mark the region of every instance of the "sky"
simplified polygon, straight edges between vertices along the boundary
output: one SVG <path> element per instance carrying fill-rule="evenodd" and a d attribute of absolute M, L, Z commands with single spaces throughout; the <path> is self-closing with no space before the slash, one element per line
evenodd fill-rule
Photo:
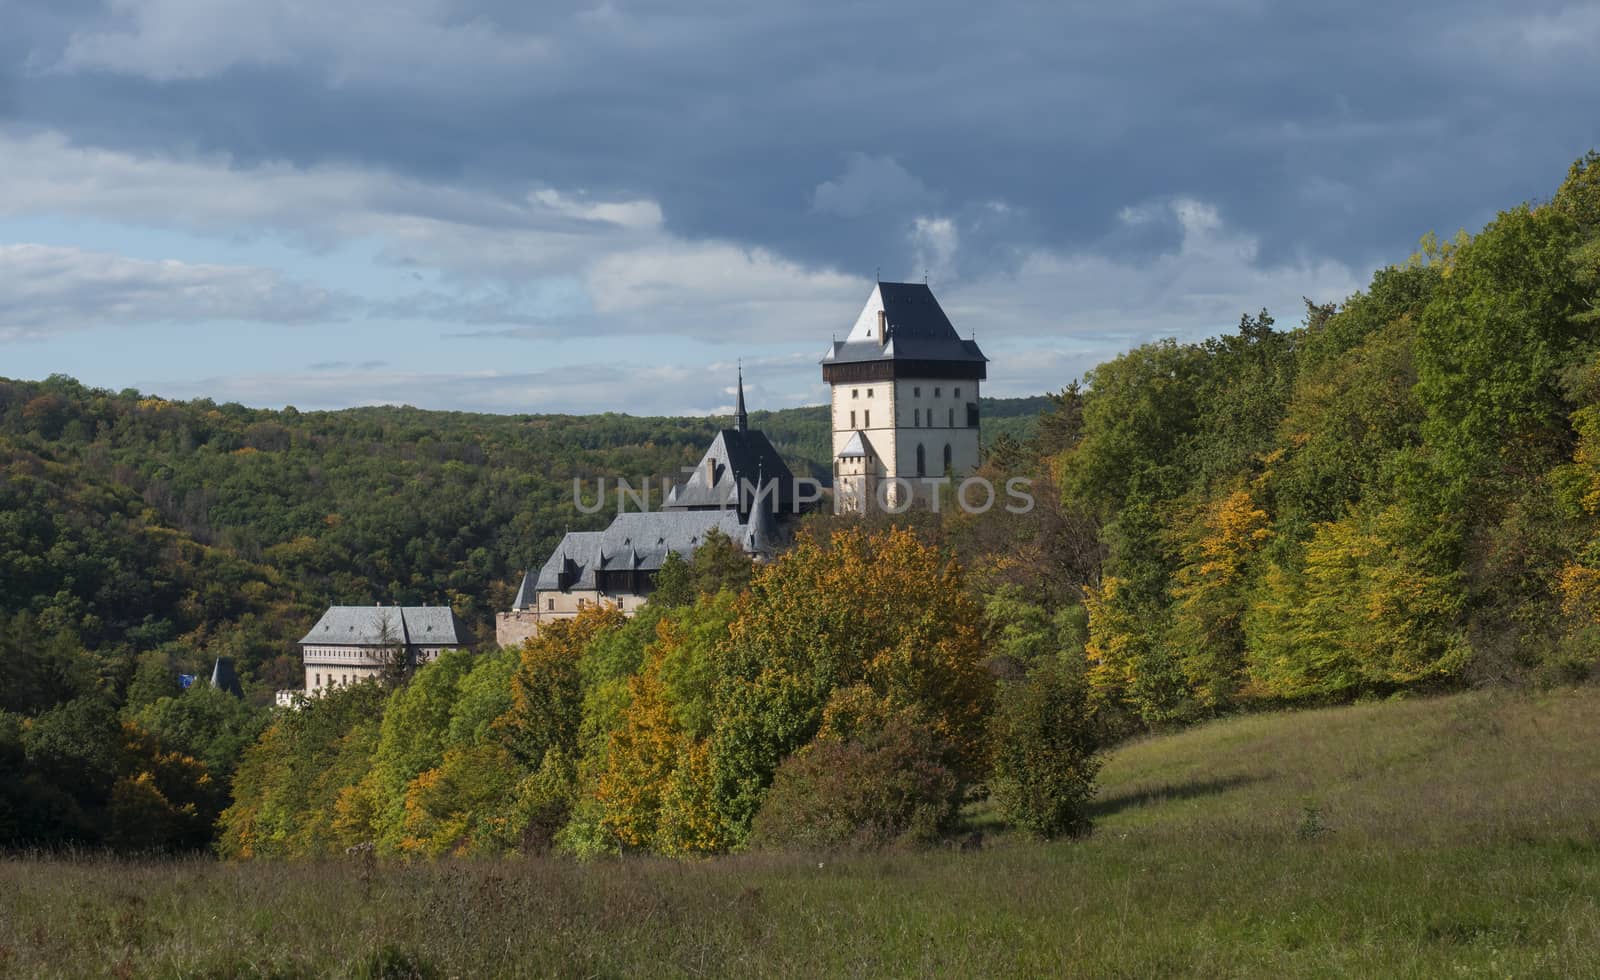
<path fill-rule="evenodd" d="M 985 393 L 1010 397 L 1058 389 L 1118 352 L 1159 337 L 1206 338 L 1265 306 L 1286 326 L 1301 321 L 1305 299 L 1337 302 L 1413 251 L 1422 233 L 1478 229 L 1500 209 L 1551 194 L 1572 161 L 1600 140 L 1600 5 L 1593 3 L 1267 3 L 1260 0 L 1123 0 L 1117 3 L 909 0 L 542 2 L 510 0 L 0 0 L 0 376 L 37 379 L 58 372 L 107 389 L 307 410 L 387 403 L 487 412 L 728 413 L 741 360 L 752 409 L 825 402 L 818 360 L 833 335 L 847 332 L 876 279 L 928 281 L 962 334 L 975 336 L 991 360 Z"/>

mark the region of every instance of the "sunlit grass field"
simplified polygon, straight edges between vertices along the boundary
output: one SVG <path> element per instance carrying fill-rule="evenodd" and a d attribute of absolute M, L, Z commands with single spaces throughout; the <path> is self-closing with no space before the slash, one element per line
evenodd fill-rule
<path fill-rule="evenodd" d="M 20 859 L 0 861 L 0 974 L 16 976 L 991 976 L 1600 976 L 1600 690 L 1538 694 L 1480 693 L 1235 718 L 1123 746 L 1106 761 L 1090 839 L 1049 845 L 992 833 L 982 849 L 853 856 L 741 856 L 696 862 L 638 859 L 581 864 L 558 858 L 364 867 L 359 861 L 294 865 Z"/>

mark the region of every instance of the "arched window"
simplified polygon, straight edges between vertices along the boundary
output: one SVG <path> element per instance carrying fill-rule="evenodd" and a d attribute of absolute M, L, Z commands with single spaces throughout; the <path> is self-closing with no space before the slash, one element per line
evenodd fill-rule
<path fill-rule="evenodd" d="M 943 457 L 944 469 L 947 473 L 952 467 L 952 449 L 950 445 L 946 444 L 943 449 Z"/>
<path fill-rule="evenodd" d="M 919 444 L 916 449 L 916 472 L 919 477 L 926 475 L 925 453 L 923 445 Z"/>

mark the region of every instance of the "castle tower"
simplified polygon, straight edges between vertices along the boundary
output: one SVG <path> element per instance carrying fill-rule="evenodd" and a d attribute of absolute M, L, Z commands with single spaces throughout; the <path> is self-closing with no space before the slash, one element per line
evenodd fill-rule
<path fill-rule="evenodd" d="M 832 443 L 836 510 L 863 512 L 874 498 L 895 508 L 910 502 L 906 494 L 923 503 L 934 489 L 919 480 L 968 473 L 979 465 L 979 384 L 986 376 L 987 359 L 973 340 L 962 340 L 926 284 L 878 282 L 847 338 L 833 343 L 821 362 L 824 380 L 831 386 Z"/>

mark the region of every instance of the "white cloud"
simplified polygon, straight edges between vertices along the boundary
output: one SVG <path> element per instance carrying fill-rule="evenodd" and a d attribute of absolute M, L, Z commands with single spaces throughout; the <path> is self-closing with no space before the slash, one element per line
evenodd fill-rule
<path fill-rule="evenodd" d="M 558 214 L 586 221 L 595 221 L 634 229 L 655 229 L 662 224 L 662 214 L 659 204 L 650 200 L 640 200 L 609 202 L 596 202 L 566 196 L 555 190 L 545 189 L 531 195 L 532 199 Z"/>
<path fill-rule="evenodd" d="M 550 41 L 540 36 L 513 33 L 481 20 L 453 20 L 452 4 L 443 0 L 390 0 L 382 5 L 355 0 L 110 0 L 105 16 L 69 37 L 58 66 L 62 71 L 102 70 L 166 81 L 214 76 L 236 66 L 303 66 L 321 70 L 335 84 L 348 81 L 417 84 L 422 75 L 435 85 L 456 74 L 477 78 L 498 69 L 514 69 L 546 59 L 553 49 Z"/>
<path fill-rule="evenodd" d="M 241 168 L 225 157 L 138 157 L 129 153 L 74 146 L 53 132 L 24 138 L 0 131 L 0 158 L 7 162 L 6 180 L 0 183 L 0 216 L 61 215 L 171 229 L 211 237 L 272 233 L 304 248 L 322 249 L 353 241 L 374 242 L 380 262 L 438 272 L 442 287 L 415 298 L 374 301 L 373 309 L 387 316 L 473 324 L 505 322 L 559 333 L 577 306 L 601 315 L 592 325 L 596 332 L 666 334 L 757 342 L 791 338 L 803 328 L 823 338 L 829 302 L 855 303 L 865 281 L 724 242 L 685 242 L 664 231 L 659 203 L 646 199 L 605 201 L 545 188 L 514 197 L 346 166 L 299 167 L 281 162 Z M 564 283 L 574 284 L 579 295 L 558 297 L 559 316 L 552 319 L 539 307 Z"/>
<path fill-rule="evenodd" d="M 0 293 L 0 340 L 37 339 L 67 330 L 103 325 L 240 320 L 295 324 L 326 321 L 338 317 L 345 300 L 321 288 L 286 281 L 274 271 L 256 268 L 133 259 L 109 253 L 31 244 L 0 245 L 0 281 L 7 285 Z"/>
<path fill-rule="evenodd" d="M 1066 253 L 1035 250 L 1011 273 L 958 284 L 940 297 L 961 333 L 972 330 L 995 364 L 990 366 L 996 394 L 1022 394 L 1059 386 L 1128 348 L 1164 336 L 1191 342 L 1235 329 L 1240 315 L 1267 307 L 1285 329 L 1297 324 L 1304 310 L 1302 296 L 1320 302 L 1341 301 L 1363 286 L 1366 276 L 1336 261 L 1286 256 L 1263 263 L 1257 238 L 1228 226 L 1215 205 L 1183 197 L 1172 201 L 1136 204 L 1122 211 L 1141 215 L 1140 221 L 1174 220 L 1183 232 L 1177 250 L 1150 258 L 1114 258 L 1089 251 Z"/>
<path fill-rule="evenodd" d="M 959 233 L 953 221 L 944 217 L 918 217 L 914 221 L 910 235 L 916 263 L 928 276 L 943 279 L 948 275 L 952 267 L 959 244 Z"/>
<path fill-rule="evenodd" d="M 644 197 L 607 201 L 543 186 L 505 194 L 342 166 L 300 167 L 284 163 L 241 167 L 222 157 L 149 157 L 73 146 L 55 134 L 19 137 L 0 130 L 7 180 L 0 183 L 0 217 L 63 216 L 179 231 L 204 238 L 266 234 L 311 251 L 360 240 L 384 263 L 429 273 L 414 296 L 336 297 L 266 269 L 135 260 L 83 251 L 10 253 L 7 280 L 26 283 L 0 301 L 1 337 L 40 336 L 92 323 L 240 318 L 284 323 L 365 314 L 490 337 L 660 336 L 727 344 L 730 356 L 822 347 L 831 333 L 847 328 L 871 282 L 726 241 L 686 241 L 665 230 L 659 204 Z M 995 362 L 988 391 L 1013 395 L 1055 387 L 1132 345 L 1165 335 L 1192 340 L 1233 328 L 1240 314 L 1267 306 L 1288 325 L 1299 317 L 1301 295 L 1324 301 L 1344 298 L 1366 278 L 1333 260 L 1263 254 L 1259 238 L 1228 223 L 1218 206 L 1195 198 L 1132 202 L 1119 212 L 1124 224 L 1167 225 L 1179 235 L 1175 249 L 1152 257 L 1118 250 L 1032 251 L 1006 271 L 958 280 L 963 224 L 933 212 L 910 220 L 908 238 L 961 333 L 974 332 Z M 215 379 L 219 395 L 263 403 L 331 404 L 390 398 L 395 390 L 416 390 L 431 405 L 498 410 L 626 408 L 631 411 L 678 411 L 706 405 L 703 365 L 654 364 L 651 374 L 589 374 L 585 366 L 545 374 L 461 376 L 417 376 L 440 393 L 423 395 L 398 365 L 370 387 L 360 380 L 378 373 L 319 370 L 315 379 Z M 808 354 L 762 379 L 785 402 L 818 394 L 815 358 Z M 51 263 L 76 273 L 44 274 Z"/>
<path fill-rule="evenodd" d="M 891 157 L 876 157 L 853 152 L 848 158 L 845 171 L 841 175 L 817 185 L 813 192 L 812 211 L 851 219 L 873 213 L 900 211 L 917 207 L 931 201 L 934 196 L 922 181 Z"/>

